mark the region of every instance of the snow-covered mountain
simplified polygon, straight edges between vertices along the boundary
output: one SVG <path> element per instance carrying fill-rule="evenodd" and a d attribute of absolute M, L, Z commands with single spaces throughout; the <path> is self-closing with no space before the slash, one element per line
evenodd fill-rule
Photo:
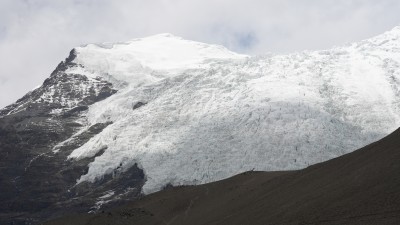
<path fill-rule="evenodd" d="M 261 57 L 250 57 L 231 52 L 222 47 L 187 41 L 171 35 L 159 35 L 123 43 L 94 45 L 77 48 L 76 66 L 66 72 L 73 74 L 83 74 L 93 78 L 99 76 L 118 87 L 118 93 L 91 106 L 87 112 L 88 126 L 98 123 L 113 122 L 107 128 L 70 154 L 69 159 L 92 157 L 102 149 L 107 149 L 90 164 L 88 173 L 82 175 L 78 182 L 88 181 L 93 182 L 118 168 L 124 170 L 136 163 L 143 169 L 147 179 L 143 192 L 148 193 L 156 191 L 168 184 L 177 185 L 198 184 L 225 178 L 247 170 L 280 170 L 297 169 L 347 153 L 385 136 L 400 125 L 400 70 L 400 28 L 396 28 L 378 37 L 330 50 Z M 139 103 L 141 108 L 134 107 Z"/>
<path fill-rule="evenodd" d="M 118 43 L 91 44 L 73 49 L 67 59 L 61 63 L 43 85 L 29 93 L 17 102 L 0 111 L 0 133 L 7 134 L 0 137 L 1 155 L 0 164 L 1 180 L 10 180 L 3 202 L 16 202 L 9 196 L 18 196 L 22 203 L 21 190 L 38 193 L 47 185 L 52 188 L 43 192 L 61 194 L 63 202 L 80 201 L 75 205 L 84 204 L 97 207 L 114 199 L 128 198 L 127 193 L 151 193 L 169 185 L 200 184 L 225 178 L 247 170 L 284 170 L 297 169 L 345 154 L 381 138 L 396 129 L 400 124 L 400 26 L 373 38 L 329 50 L 301 52 L 285 55 L 246 56 L 232 52 L 223 47 L 190 41 L 168 34 L 164 34 Z M 7 170 L 12 165 L 18 165 L 18 170 Z M 40 177 L 37 171 L 45 171 L 46 176 Z M 50 194 L 56 203 L 59 196 Z M 39 194 L 38 199 L 50 201 Z"/>

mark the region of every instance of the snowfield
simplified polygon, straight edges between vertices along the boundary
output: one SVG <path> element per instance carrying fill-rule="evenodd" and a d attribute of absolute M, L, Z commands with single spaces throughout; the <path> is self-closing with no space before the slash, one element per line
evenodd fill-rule
<path fill-rule="evenodd" d="M 69 69 L 68 73 L 85 75 L 91 78 L 100 77 L 114 84 L 119 91 L 110 97 L 91 106 L 87 114 L 87 127 L 97 123 L 114 122 L 71 154 L 68 158 L 75 159 L 95 156 L 100 150 L 106 148 L 105 152 L 91 163 L 88 171 L 77 182 L 87 181 L 92 182 L 116 170 L 126 170 L 135 164 L 144 170 L 147 181 L 142 191 L 146 194 L 158 191 L 168 184 L 177 185 L 200 184 L 222 179 L 249 170 L 286 170 L 297 169 L 345 154 L 381 138 L 400 126 L 400 26 L 377 37 L 329 50 L 300 52 L 286 55 L 248 56 L 234 53 L 223 47 L 184 40 L 169 34 L 163 34 L 121 43 L 92 44 L 76 48 L 77 56 L 74 62 L 79 65 Z M 139 102 L 145 104 L 135 108 Z"/>

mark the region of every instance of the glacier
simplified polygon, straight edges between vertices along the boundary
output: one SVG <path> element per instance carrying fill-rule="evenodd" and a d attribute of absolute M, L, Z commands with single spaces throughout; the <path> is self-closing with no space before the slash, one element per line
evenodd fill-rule
<path fill-rule="evenodd" d="M 90 44 L 76 48 L 75 66 L 68 69 L 65 73 L 85 75 L 90 79 L 102 79 L 113 84 L 119 92 L 90 106 L 85 116 L 86 127 L 78 132 L 82 132 L 97 123 L 112 123 L 82 146 L 74 150 L 69 156 L 70 161 L 96 156 L 88 170 L 76 183 L 93 182 L 116 170 L 127 170 L 136 164 L 145 172 L 146 180 L 142 193 L 147 194 L 160 190 L 167 185 L 194 185 L 219 180 L 248 170 L 290 170 L 303 168 L 350 152 L 383 137 L 396 129 L 400 124 L 400 26 L 373 38 L 326 50 L 297 52 L 293 54 L 252 56 L 235 53 L 221 46 L 190 41 L 168 34 L 163 34 L 117 43 Z"/>

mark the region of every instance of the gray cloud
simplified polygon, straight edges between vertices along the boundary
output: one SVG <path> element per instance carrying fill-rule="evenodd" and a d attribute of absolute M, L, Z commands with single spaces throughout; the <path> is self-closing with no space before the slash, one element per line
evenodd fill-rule
<path fill-rule="evenodd" d="M 251 54 L 261 54 L 269 52 L 282 53 L 307 49 L 321 49 L 362 39 L 381 33 L 400 24 L 400 1 L 394 0 L 291 0 L 204 0 L 200 1 L 180 0 L 59 0 L 1 0 L 0 8 L 0 107 L 9 104 L 42 82 L 61 60 L 65 58 L 71 48 L 85 43 L 128 40 L 132 38 L 167 32 L 189 39 L 210 43 L 222 44 L 235 51 Z"/>

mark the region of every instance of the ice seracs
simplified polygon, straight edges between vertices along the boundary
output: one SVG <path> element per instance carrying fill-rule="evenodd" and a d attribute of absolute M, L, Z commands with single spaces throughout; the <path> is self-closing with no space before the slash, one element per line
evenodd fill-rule
<path fill-rule="evenodd" d="M 396 28 L 391 31 L 370 39 L 329 50 L 297 53 L 264 57 L 251 57 L 234 53 L 222 47 L 190 41 L 166 34 L 137 39 L 124 43 L 92 45 L 77 48 L 77 56 L 74 61 L 79 65 L 69 72 L 95 77 L 100 76 L 119 87 L 118 93 L 91 106 L 87 114 L 88 125 L 107 122 L 114 122 L 69 156 L 72 160 L 92 156 L 102 149 L 107 149 L 91 163 L 87 174 L 82 175 L 78 182 L 93 181 L 119 168 L 127 169 L 135 163 L 144 170 L 147 181 L 143 189 L 144 194 L 159 190 L 168 184 L 177 185 L 204 183 L 228 177 L 247 170 L 278 170 L 297 169 L 344 154 L 377 140 L 391 132 L 400 125 L 400 50 L 400 29 Z M 131 107 L 138 102 L 147 103 L 139 108 Z"/>

